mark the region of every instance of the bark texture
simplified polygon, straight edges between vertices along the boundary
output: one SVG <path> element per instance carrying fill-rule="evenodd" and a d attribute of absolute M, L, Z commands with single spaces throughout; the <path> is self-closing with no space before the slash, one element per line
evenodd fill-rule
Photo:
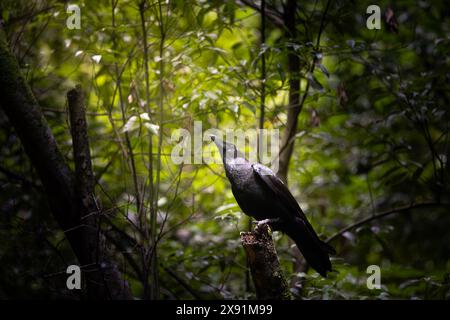
<path fill-rule="evenodd" d="M 269 227 L 266 225 L 256 226 L 254 232 L 245 232 L 241 233 L 241 242 L 246 252 L 251 271 L 252 277 L 255 287 L 257 299 L 270 300 L 289 300 L 291 297 L 288 285 L 282 273 L 276 251 L 273 242 Z"/>
<path fill-rule="evenodd" d="M 89 200 L 85 202 L 86 198 L 92 198 L 93 191 L 92 174 L 90 167 L 89 147 L 86 143 L 87 137 L 85 119 L 84 123 L 84 136 L 75 133 L 74 146 L 78 145 L 81 149 L 74 152 L 85 158 L 83 161 L 75 155 L 78 170 L 76 175 L 71 171 L 60 152 L 49 126 L 31 90 L 22 74 L 16 59 L 10 51 L 4 32 L 0 26 L 0 106 L 4 111 L 20 139 L 24 149 L 41 180 L 46 192 L 51 211 L 56 220 L 64 232 L 79 262 L 87 281 L 88 297 L 92 299 L 111 299 L 132 298 L 125 282 L 121 280 L 116 265 L 108 260 L 99 260 L 101 248 L 97 240 L 93 249 L 92 244 L 92 223 L 85 219 L 86 213 L 91 212 L 93 208 Z M 99 238 L 96 231 L 96 240 Z M 84 193 L 80 194 L 82 188 Z M 86 167 L 89 162 L 89 168 Z"/>
<path fill-rule="evenodd" d="M 287 117 L 286 128 L 282 138 L 280 151 L 278 177 L 285 182 L 287 182 L 288 169 L 294 146 L 294 141 L 297 130 L 298 118 L 301 112 L 300 95 L 300 79 L 299 75 L 300 71 L 300 61 L 299 57 L 292 46 L 288 53 L 289 94 L 289 103 L 287 113 Z M 296 20 L 296 13 L 297 5 L 296 0 L 288 0 L 284 17 L 286 28 L 286 37 L 293 43 L 297 43 Z"/>

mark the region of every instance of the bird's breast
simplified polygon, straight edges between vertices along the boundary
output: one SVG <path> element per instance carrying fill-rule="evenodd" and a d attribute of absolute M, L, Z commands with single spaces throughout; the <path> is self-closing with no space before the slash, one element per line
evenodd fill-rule
<path fill-rule="evenodd" d="M 231 170 L 230 173 L 234 176 L 230 179 L 232 186 L 232 190 L 236 200 L 243 211 L 248 215 L 252 216 L 258 220 L 269 218 L 268 213 L 270 215 L 272 203 L 271 203 L 266 190 L 261 186 L 259 180 L 258 182 L 252 169 L 246 170 L 240 170 L 236 168 L 236 171 Z"/>

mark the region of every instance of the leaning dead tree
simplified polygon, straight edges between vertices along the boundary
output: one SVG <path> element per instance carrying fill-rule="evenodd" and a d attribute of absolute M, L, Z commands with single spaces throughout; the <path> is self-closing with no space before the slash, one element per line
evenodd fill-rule
<path fill-rule="evenodd" d="M 78 210 L 80 217 L 80 228 L 84 228 L 83 247 L 86 248 L 87 259 L 93 263 L 86 272 L 93 273 L 91 281 L 99 281 L 104 284 L 101 288 L 100 297 L 109 298 L 131 298 L 126 281 L 120 281 L 121 276 L 117 267 L 112 261 L 101 228 L 101 219 L 102 207 L 95 194 L 95 179 L 92 167 L 86 118 L 85 98 L 81 86 L 77 87 L 69 91 L 67 95 L 68 103 L 75 169 L 75 190 L 77 197 Z M 106 279 L 116 279 L 116 281 L 106 282 Z M 90 284 L 92 286 L 98 286 L 98 282 Z"/>
<path fill-rule="evenodd" d="M 258 225 L 253 232 L 241 232 L 241 241 L 246 253 L 252 276 L 253 281 L 255 288 L 257 299 L 284 300 L 289 300 L 291 297 L 288 285 L 282 273 L 276 251 L 274 246 L 270 229 L 267 225 Z"/>
<path fill-rule="evenodd" d="M 101 209 L 95 202 L 93 176 L 90 158 L 83 98 L 79 88 L 70 92 L 68 97 L 71 117 L 75 167 L 75 174 L 69 167 L 65 161 L 59 149 L 49 126 L 31 90 L 22 74 L 17 61 L 9 48 L 4 31 L 0 27 L 0 87 L 2 92 L 0 96 L 0 106 L 4 111 L 20 140 L 45 189 L 50 208 L 54 217 L 63 231 L 77 258 L 83 272 L 89 299 L 130 299 L 131 295 L 127 283 L 122 280 L 117 267 L 106 251 L 106 247 L 102 243 L 102 236 L 99 224 Z"/>

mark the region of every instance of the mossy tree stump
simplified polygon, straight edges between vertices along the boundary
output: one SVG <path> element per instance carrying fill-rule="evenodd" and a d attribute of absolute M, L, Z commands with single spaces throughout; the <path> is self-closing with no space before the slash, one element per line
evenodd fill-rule
<path fill-rule="evenodd" d="M 289 300 L 291 297 L 288 285 L 281 271 L 279 260 L 274 246 L 270 229 L 266 224 L 261 225 L 257 225 L 253 232 L 241 232 L 241 241 L 246 253 L 251 272 L 252 277 L 256 292 L 257 299 L 268 300 Z"/>

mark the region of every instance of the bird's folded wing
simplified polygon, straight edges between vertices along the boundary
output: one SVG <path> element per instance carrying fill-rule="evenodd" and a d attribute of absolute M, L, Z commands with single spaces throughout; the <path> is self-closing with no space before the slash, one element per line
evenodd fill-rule
<path fill-rule="evenodd" d="M 335 252 L 333 248 L 320 240 L 316 233 L 295 199 L 286 186 L 270 169 L 263 165 L 259 164 L 253 164 L 252 167 L 256 175 L 263 183 L 275 196 L 280 203 L 286 208 L 285 212 L 288 212 L 291 216 L 284 218 L 288 219 L 290 218 L 305 226 L 305 230 L 322 246 L 325 251 L 334 254 Z"/>
<path fill-rule="evenodd" d="M 306 218 L 296 200 L 290 192 L 284 183 L 274 174 L 272 170 L 263 165 L 259 164 L 253 164 L 252 167 L 256 175 L 271 192 L 276 196 L 280 203 L 286 206 L 287 211 L 292 213 L 293 216 L 290 218 L 298 217 L 303 219 L 307 219 Z"/>

